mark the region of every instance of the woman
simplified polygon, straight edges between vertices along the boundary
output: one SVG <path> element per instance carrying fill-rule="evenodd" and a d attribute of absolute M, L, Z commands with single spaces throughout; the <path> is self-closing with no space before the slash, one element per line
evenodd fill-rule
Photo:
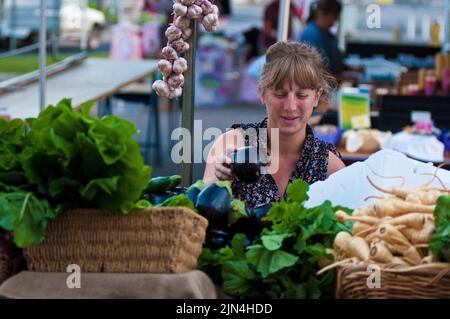
<path fill-rule="evenodd" d="M 343 57 L 338 47 L 338 40 L 330 31 L 339 19 L 342 8 L 342 6 L 340 2 L 336 0 L 319 0 L 312 3 L 309 17 L 306 25 L 298 41 L 306 43 L 317 49 L 322 55 L 325 61 L 325 64 L 328 69 L 333 75 L 337 76 L 341 75 L 346 68 L 343 61 Z"/>
<path fill-rule="evenodd" d="M 319 140 L 314 137 L 312 129 L 307 123 L 310 118 L 314 107 L 318 105 L 319 101 L 325 99 L 332 88 L 333 78 L 329 75 L 324 66 L 320 54 L 314 49 L 305 44 L 286 42 L 278 42 L 269 48 L 266 55 L 267 60 L 262 72 L 259 88 L 262 103 L 266 106 L 267 116 L 262 122 L 253 124 L 234 124 L 231 130 L 218 137 L 210 151 L 204 175 L 204 183 L 209 184 L 219 180 L 232 180 L 233 195 L 252 207 L 276 201 L 285 197 L 285 193 L 288 183 L 300 178 L 311 184 L 323 180 L 344 166 L 339 154 L 334 146 Z M 228 155 L 230 150 L 250 145 L 262 149 L 266 149 L 270 155 L 269 174 L 262 175 L 258 182 L 248 184 L 235 180 L 230 168 L 231 160 Z M 264 133 L 266 138 L 253 138 L 249 132 Z M 278 139 L 272 137 L 272 131 L 278 132 Z"/>

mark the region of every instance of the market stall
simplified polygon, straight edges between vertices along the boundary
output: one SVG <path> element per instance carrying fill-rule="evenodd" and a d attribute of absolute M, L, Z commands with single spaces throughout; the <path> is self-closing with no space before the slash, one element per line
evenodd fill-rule
<path fill-rule="evenodd" d="M 383 107 L 372 109 L 371 92 L 380 93 L 380 86 L 368 92 L 368 86 L 348 89 L 343 88 L 339 95 L 338 124 L 333 127 L 314 127 L 316 137 L 330 141 L 360 161 L 340 170 L 324 181 L 310 184 L 300 179 L 289 182 L 284 199 L 254 207 L 235 197 L 230 180 L 207 183 L 192 180 L 192 156 L 183 162 L 183 175 L 153 176 L 151 167 L 145 164 L 134 136 L 138 132 L 133 123 L 117 116 L 96 117 L 91 113 L 93 103 L 78 99 L 63 99 L 23 122 L 24 114 L 9 121 L 0 120 L 0 218 L 0 296 L 7 298 L 247 298 L 251 299 L 386 298 L 450 298 L 450 172 L 426 163 L 426 156 L 445 156 L 443 144 L 434 135 L 430 118 L 415 109 L 414 123 L 396 138 L 423 140 L 425 158 L 420 161 L 414 160 L 397 151 L 380 150 L 390 143 L 396 145 L 392 133 L 371 130 L 371 111 L 383 116 Z M 167 42 L 157 66 L 163 77 L 152 84 L 159 98 L 182 99 L 182 127 L 192 132 L 195 98 L 196 35 L 200 27 L 213 32 L 218 26 L 218 7 L 208 0 L 174 0 L 173 23 L 166 28 Z M 231 169 L 235 178 L 249 184 L 261 180 L 266 163 L 249 145 L 231 152 Z M 124 80 L 108 67 L 108 84 L 115 88 L 151 71 L 156 62 L 122 64 L 132 76 Z M 375 270 L 382 282 L 368 283 Z M 278 36 L 283 40 L 287 33 L 285 24 Z M 281 1 L 282 7 L 288 10 L 290 1 Z M 86 80 L 86 90 L 95 85 Z M 81 272 L 83 290 L 76 290 L 80 284 Z M 281 9 L 280 18 L 288 16 Z"/>

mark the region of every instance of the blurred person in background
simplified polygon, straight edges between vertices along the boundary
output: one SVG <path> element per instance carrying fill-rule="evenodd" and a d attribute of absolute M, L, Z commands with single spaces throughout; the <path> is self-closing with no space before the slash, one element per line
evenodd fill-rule
<path fill-rule="evenodd" d="M 338 46 L 338 40 L 332 29 L 336 27 L 339 21 L 342 8 L 342 3 L 338 0 L 318 0 L 311 3 L 309 15 L 306 26 L 300 36 L 299 41 L 306 43 L 317 49 L 323 56 L 325 65 L 330 72 L 339 80 L 346 80 L 355 81 L 354 77 L 344 74 L 345 71 L 354 71 L 360 73 L 364 71 L 360 69 L 354 69 L 344 63 L 344 57 Z"/>
<path fill-rule="evenodd" d="M 319 0 L 311 3 L 310 13 L 307 22 L 307 24 L 300 36 L 299 41 L 309 44 L 319 50 L 323 57 L 325 64 L 329 71 L 335 75 L 340 75 L 344 70 L 343 56 L 338 47 L 338 39 L 331 31 L 331 30 L 339 20 L 342 8 L 340 1 L 336 0 Z"/>
<path fill-rule="evenodd" d="M 261 36 L 261 42 L 264 53 L 269 47 L 277 42 L 277 36 L 279 17 L 280 0 L 276 0 L 269 3 L 266 7 L 264 11 L 264 19 L 263 28 Z M 293 31 L 293 20 L 300 17 L 298 13 L 297 7 L 291 2 L 290 6 L 289 15 L 288 40 L 292 39 Z"/>

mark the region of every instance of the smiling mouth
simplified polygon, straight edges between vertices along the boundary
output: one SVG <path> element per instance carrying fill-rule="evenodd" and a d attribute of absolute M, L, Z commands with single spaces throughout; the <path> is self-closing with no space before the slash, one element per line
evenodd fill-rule
<path fill-rule="evenodd" d="M 285 120 L 292 121 L 297 119 L 300 117 L 289 117 L 281 116 L 281 118 Z"/>

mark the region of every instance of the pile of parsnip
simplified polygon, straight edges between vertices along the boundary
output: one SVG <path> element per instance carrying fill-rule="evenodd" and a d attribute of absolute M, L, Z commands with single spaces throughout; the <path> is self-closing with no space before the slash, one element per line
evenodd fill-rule
<path fill-rule="evenodd" d="M 342 222 L 354 222 L 351 234 L 342 231 L 335 237 L 333 253 L 335 257 L 335 265 L 346 261 L 361 262 L 374 262 L 380 264 L 396 264 L 408 266 L 437 262 L 436 258 L 428 249 L 428 242 L 435 229 L 434 212 L 438 198 L 443 195 L 449 195 L 449 191 L 445 189 L 431 188 L 428 184 L 415 189 L 409 189 L 397 188 L 385 189 L 378 186 L 367 177 L 371 185 L 388 196 L 379 198 L 374 203 L 358 208 L 350 215 L 342 211 L 336 211 L 337 219 Z"/>

